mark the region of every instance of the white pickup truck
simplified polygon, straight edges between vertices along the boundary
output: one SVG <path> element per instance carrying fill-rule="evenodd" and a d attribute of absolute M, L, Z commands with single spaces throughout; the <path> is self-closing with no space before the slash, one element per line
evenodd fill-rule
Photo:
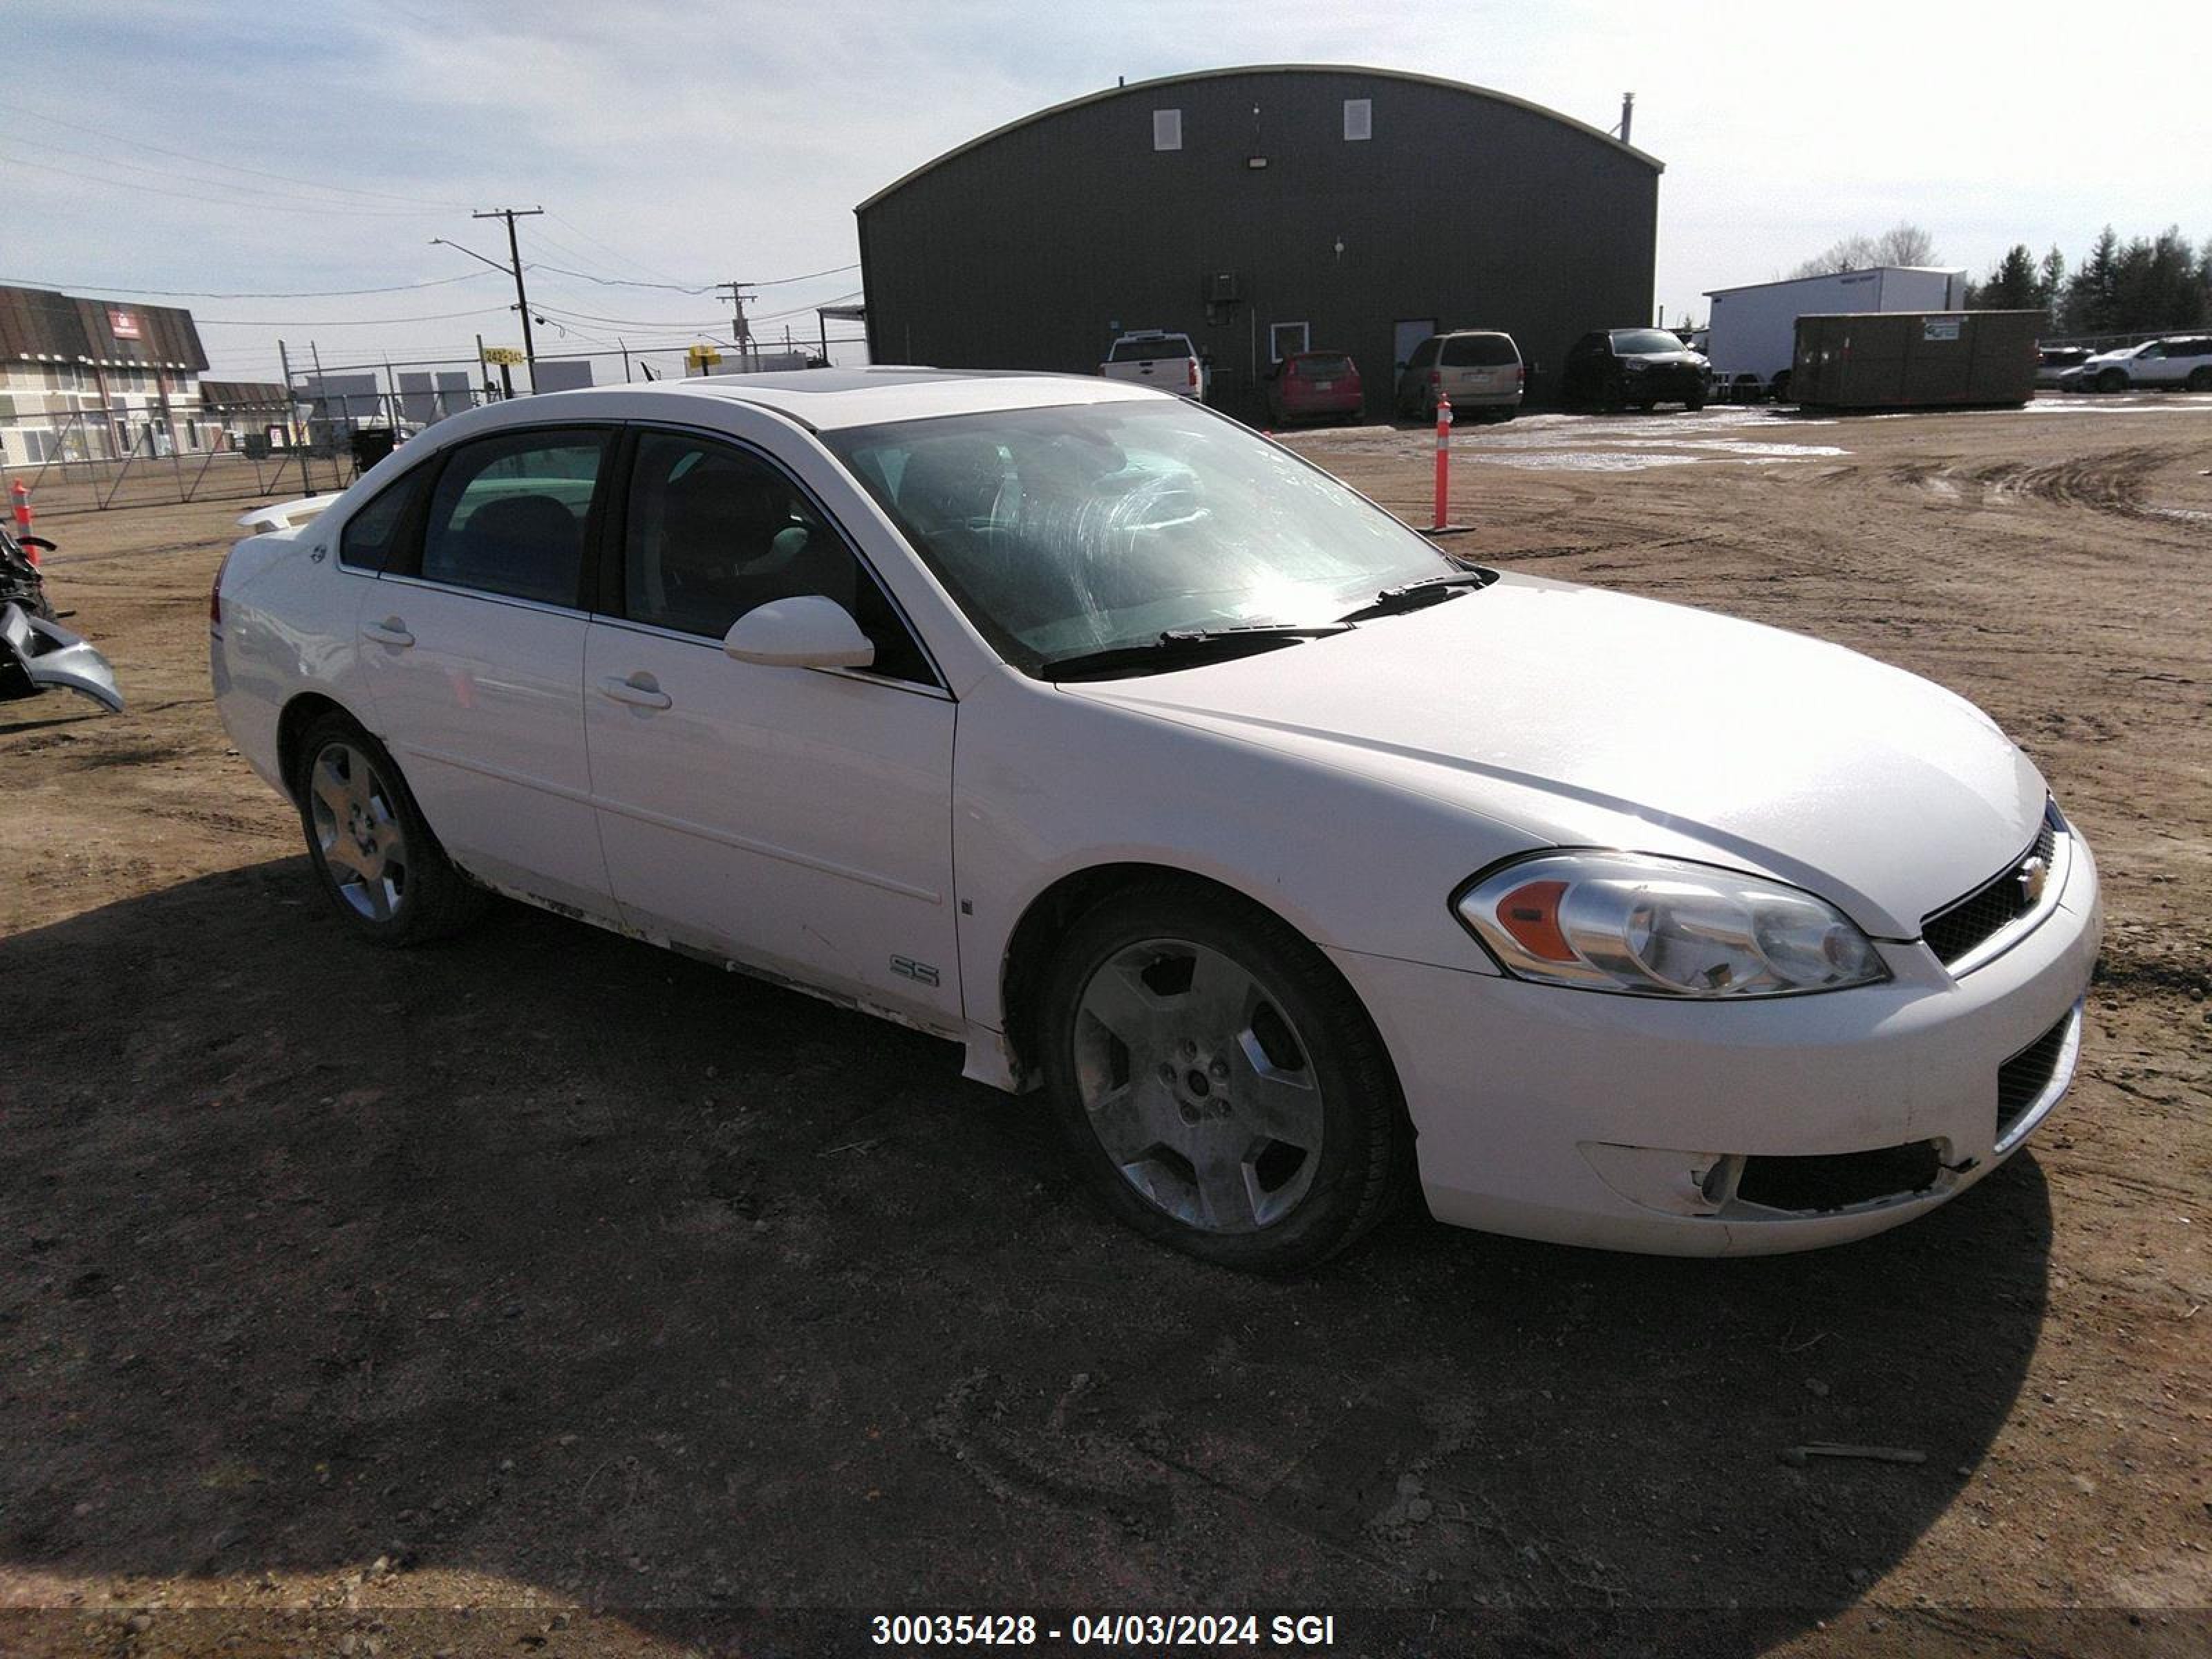
<path fill-rule="evenodd" d="M 1112 343 L 1106 361 L 1100 365 L 1100 375 L 1175 392 L 1203 402 L 1208 389 L 1206 368 L 1187 334 L 1151 331 L 1122 334 Z"/>

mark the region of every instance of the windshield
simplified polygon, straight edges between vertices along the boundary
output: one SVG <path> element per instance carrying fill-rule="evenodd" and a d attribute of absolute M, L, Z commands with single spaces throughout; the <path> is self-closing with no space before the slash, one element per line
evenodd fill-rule
<path fill-rule="evenodd" d="M 1682 352 L 1685 349 L 1680 338 L 1658 330 L 1647 330 L 1614 331 L 1611 337 L 1614 353 L 1620 356 L 1633 356 Z"/>
<path fill-rule="evenodd" d="M 1109 361 L 1118 362 L 1157 360 L 1194 356 L 1188 339 L 1182 336 L 1153 336 L 1115 341 L 1111 349 Z"/>
<path fill-rule="evenodd" d="M 1165 631 L 1328 623 L 1387 587 L 1461 569 L 1423 538 L 1328 476 L 1229 420 L 1176 398 L 991 412 L 825 432 L 821 436 L 884 509 L 977 629 L 1012 665 L 1032 674 L 1062 658 L 1156 640 Z"/>

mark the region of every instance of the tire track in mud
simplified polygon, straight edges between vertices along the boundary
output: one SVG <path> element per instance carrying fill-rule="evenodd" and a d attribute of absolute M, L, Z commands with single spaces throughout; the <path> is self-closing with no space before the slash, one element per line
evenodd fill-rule
<path fill-rule="evenodd" d="M 2026 499 L 2138 519 L 2160 518 L 2142 500 L 2146 484 L 2160 469 L 2193 453 L 2184 447 L 2142 446 L 2034 465 L 2008 460 L 1969 466 L 1955 457 L 1920 458 L 1891 465 L 1875 475 L 1881 482 L 1904 486 L 1965 505 L 1978 506 Z M 1813 481 L 1829 485 L 1859 482 L 1865 477 L 1863 469 L 1838 469 Z"/>

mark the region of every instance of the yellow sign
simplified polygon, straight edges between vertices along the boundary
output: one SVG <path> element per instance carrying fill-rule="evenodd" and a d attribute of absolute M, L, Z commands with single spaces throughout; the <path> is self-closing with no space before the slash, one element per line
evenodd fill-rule
<path fill-rule="evenodd" d="M 526 361 L 524 352 L 517 348 L 501 346 L 484 348 L 483 355 L 484 362 L 496 366 L 520 366 Z"/>
<path fill-rule="evenodd" d="M 702 344 L 690 347 L 687 353 L 687 362 L 692 368 L 702 371 L 718 364 L 723 361 L 721 354 L 712 347 Z"/>

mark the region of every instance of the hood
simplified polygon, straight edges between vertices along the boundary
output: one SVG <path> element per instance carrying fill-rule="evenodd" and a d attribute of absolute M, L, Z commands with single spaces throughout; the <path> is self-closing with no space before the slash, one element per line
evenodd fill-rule
<path fill-rule="evenodd" d="M 2034 839 L 2046 791 L 2033 765 L 1978 708 L 1935 684 L 1837 646 L 1703 611 L 1567 584 L 1508 575 L 1489 588 L 1294 647 L 1157 677 L 1064 685 L 1063 691 L 1285 750 L 1460 805 L 1525 836 L 1527 846 L 1601 846 L 1690 858 L 1770 874 L 1829 899 L 1878 937 L 1917 938 L 1922 917 L 1993 877 Z"/>
<path fill-rule="evenodd" d="M 1698 354 L 1686 349 L 1667 352 L 1620 354 L 1620 361 L 1625 363 L 1638 363 L 1654 366 L 1684 366 L 1703 368 L 1708 360 Z"/>

